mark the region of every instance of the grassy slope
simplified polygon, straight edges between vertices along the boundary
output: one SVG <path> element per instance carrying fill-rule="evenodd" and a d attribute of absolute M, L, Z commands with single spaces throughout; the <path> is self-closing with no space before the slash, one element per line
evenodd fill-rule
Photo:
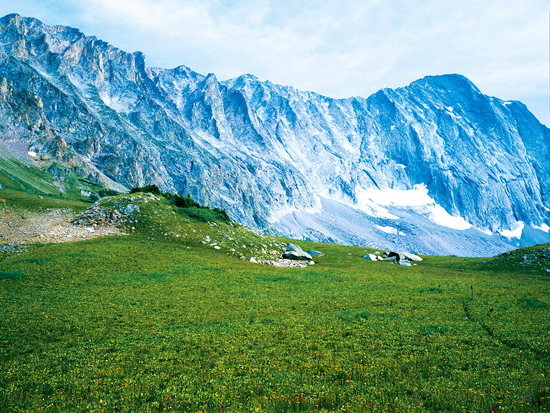
<path fill-rule="evenodd" d="M 21 255 L 0 255 L 0 304 L 4 313 L 0 321 L 0 404 L 7 411 L 164 411 L 323 411 L 451 411 L 527 411 L 548 410 L 550 366 L 550 284 L 546 268 L 530 269 L 500 260 L 482 260 L 446 257 L 428 257 L 419 265 L 408 268 L 386 262 L 372 262 L 362 258 L 367 249 L 300 242 L 302 248 L 315 248 L 326 253 L 316 265 L 303 269 L 274 268 L 241 261 L 230 254 L 254 255 L 262 248 L 279 244 L 285 240 L 259 236 L 238 226 L 210 225 L 182 217 L 165 203 L 131 201 L 141 207 L 127 227 L 135 235 L 100 239 L 78 243 L 38 246 Z M 107 197 L 103 204 L 124 208 L 129 200 Z M 223 247 L 220 251 L 200 242 L 207 236 Z"/>
<path fill-rule="evenodd" d="M 62 183 L 63 191 L 60 190 L 59 182 L 56 183 L 52 176 L 33 165 L 27 165 L 13 158 L 6 158 L 0 157 L 0 198 L 7 202 L 2 206 L 14 209 L 41 210 L 48 208 L 70 208 L 77 211 L 87 208 L 90 204 L 89 198 L 81 195 L 81 189 L 94 193 L 103 188 L 87 180 L 74 176 L 67 176 Z"/>

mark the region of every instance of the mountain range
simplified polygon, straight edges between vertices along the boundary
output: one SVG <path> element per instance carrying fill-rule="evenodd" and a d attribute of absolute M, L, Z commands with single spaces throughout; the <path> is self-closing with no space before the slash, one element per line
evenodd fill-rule
<path fill-rule="evenodd" d="M 214 74 L 202 75 L 184 66 L 171 69 L 149 67 L 142 52 L 128 53 L 70 27 L 46 25 L 37 20 L 13 14 L 0 18 L 0 154 L 38 165 L 63 181 L 65 174 L 76 174 L 118 190 L 153 183 L 166 190 L 189 195 L 206 205 L 225 209 L 233 219 L 259 231 L 318 241 L 336 242 L 425 253 L 486 256 L 521 246 L 550 241 L 550 132 L 522 103 L 485 96 L 469 79 L 457 74 L 424 77 L 403 88 L 381 90 L 366 98 L 334 99 L 245 75 L 221 82 Z"/>

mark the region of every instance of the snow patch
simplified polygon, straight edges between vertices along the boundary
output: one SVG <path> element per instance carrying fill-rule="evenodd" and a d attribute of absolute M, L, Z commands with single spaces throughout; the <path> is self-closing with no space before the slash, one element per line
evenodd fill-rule
<path fill-rule="evenodd" d="M 99 96 L 104 103 L 106 105 L 118 113 L 129 113 L 129 101 L 121 97 L 116 96 L 112 96 L 105 92 L 99 92 Z"/>
<path fill-rule="evenodd" d="M 505 237 L 509 239 L 515 238 L 520 239 L 522 235 L 523 230 L 525 226 L 525 223 L 521 221 L 517 221 L 517 226 L 515 229 L 511 230 L 503 230 L 499 231 L 500 234 Z"/>
<path fill-rule="evenodd" d="M 34 158 L 35 157 L 37 157 L 37 153 L 33 151 L 28 151 L 28 155 Z"/>
<path fill-rule="evenodd" d="M 461 116 L 454 114 L 454 110 L 453 107 L 449 106 L 450 107 L 446 107 L 446 113 L 450 115 L 453 119 L 462 119 L 462 116 Z"/>
<path fill-rule="evenodd" d="M 547 225 L 547 224 L 543 224 L 539 227 L 540 226 L 531 226 L 535 229 L 537 229 L 542 231 L 546 233 L 549 233 L 550 231 L 550 226 Z"/>
<path fill-rule="evenodd" d="M 435 201 L 428 195 L 428 191 L 425 185 L 421 184 L 422 185 L 415 185 L 413 189 L 408 190 L 394 189 L 393 188 L 361 190 L 357 192 L 358 205 L 373 203 L 379 206 L 386 206 L 409 207 L 426 205 Z"/>
<path fill-rule="evenodd" d="M 415 185 L 413 189 L 405 190 L 387 188 L 382 190 L 376 189 L 362 190 L 357 193 L 358 205 L 364 212 L 372 216 L 387 218 L 391 216 L 396 219 L 385 207 L 390 207 L 409 208 L 420 214 L 425 215 L 433 222 L 441 226 L 459 230 L 467 230 L 472 226 L 461 217 L 453 216 L 446 212 L 444 208 L 437 204 L 434 199 L 429 196 L 427 186 L 424 184 Z"/>
<path fill-rule="evenodd" d="M 439 225 L 454 229 L 461 230 L 467 230 L 473 226 L 461 217 L 456 217 L 449 214 L 447 212 L 444 208 L 436 204 L 434 204 L 427 206 L 430 215 L 430 219 L 435 223 Z"/>
<path fill-rule="evenodd" d="M 359 193 L 358 195 L 358 204 L 354 205 L 348 204 L 349 205 L 361 211 L 370 216 L 378 218 L 391 219 L 399 219 L 399 217 L 392 214 L 385 208 L 379 205 L 375 202 L 367 198 L 359 199 Z M 345 202 L 339 201 L 346 204 Z"/>
<path fill-rule="evenodd" d="M 388 234 L 392 234 L 405 236 L 406 234 L 400 231 L 400 232 L 395 228 L 388 226 L 383 226 L 375 225 L 376 228 Z"/>

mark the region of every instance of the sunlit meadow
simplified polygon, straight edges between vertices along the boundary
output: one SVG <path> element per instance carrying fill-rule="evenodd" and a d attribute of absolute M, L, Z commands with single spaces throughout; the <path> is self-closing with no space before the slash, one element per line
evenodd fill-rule
<path fill-rule="evenodd" d="M 106 237 L 78 243 L 31 246 L 27 252 L 0 255 L 0 410 L 8 412 L 159 411 L 198 412 L 318 412 L 407 411 L 450 412 L 529 412 L 550 410 L 550 273 L 542 266 L 524 267 L 510 260 L 430 257 L 412 267 L 363 259 L 364 248 L 297 242 L 304 248 L 314 248 L 327 254 L 309 268 L 279 268 L 251 263 L 237 258 L 254 244 L 287 242 L 273 237 L 262 237 L 225 223 L 214 225 L 180 218 L 177 214 L 155 210 L 147 223 L 135 228 L 134 235 Z M 219 251 L 200 241 L 207 235 L 221 240 L 223 233 L 241 236 L 242 251 L 233 251 L 221 241 Z M 163 225 L 170 230 L 154 232 Z"/>

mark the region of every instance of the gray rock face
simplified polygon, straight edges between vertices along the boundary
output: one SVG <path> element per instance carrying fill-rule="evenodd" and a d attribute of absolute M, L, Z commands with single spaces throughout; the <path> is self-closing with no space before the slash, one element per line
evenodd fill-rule
<path fill-rule="evenodd" d="M 148 67 L 142 53 L 127 53 L 69 27 L 49 27 L 36 20 L 9 14 L 0 21 L 0 144 L 22 159 L 35 152 L 34 161 L 60 176 L 68 170 L 113 187 L 156 184 L 162 189 L 190 195 L 205 205 L 226 209 L 232 218 L 255 229 L 311 240 L 413 250 L 422 253 L 489 255 L 526 243 L 550 241 L 550 160 L 550 132 L 520 102 L 506 102 L 483 95 L 469 80 L 457 74 L 423 78 L 404 88 L 382 90 L 367 98 L 334 99 L 258 80 L 250 74 L 220 83 L 212 73 L 205 77 L 184 66 L 169 70 Z M 401 199 L 413 196 L 419 188 L 426 193 L 421 202 L 398 205 L 392 200 L 403 191 Z M 509 232 L 522 224 L 526 229 L 518 236 Z M 449 224 L 449 216 L 463 221 Z"/>

